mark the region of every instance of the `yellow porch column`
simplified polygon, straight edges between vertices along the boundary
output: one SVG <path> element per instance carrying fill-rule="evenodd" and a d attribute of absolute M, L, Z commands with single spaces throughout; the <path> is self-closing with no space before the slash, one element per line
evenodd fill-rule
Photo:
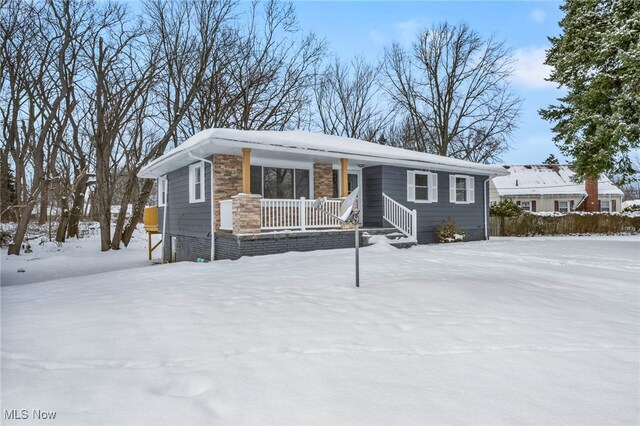
<path fill-rule="evenodd" d="M 348 195 L 348 159 L 344 158 L 340 158 L 341 166 L 341 186 L 340 197 L 347 197 Z"/>
<path fill-rule="evenodd" d="M 242 193 L 249 194 L 251 193 L 250 186 L 250 158 L 251 148 L 242 148 L 242 152 L 243 156 L 242 161 Z"/>

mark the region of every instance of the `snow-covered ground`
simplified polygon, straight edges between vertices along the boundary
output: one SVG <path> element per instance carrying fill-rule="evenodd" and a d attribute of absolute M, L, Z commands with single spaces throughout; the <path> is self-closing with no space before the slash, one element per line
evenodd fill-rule
<path fill-rule="evenodd" d="M 100 252 L 100 237 L 97 223 L 95 229 L 87 230 L 87 235 L 80 239 L 72 238 L 61 244 L 42 238 L 36 238 L 29 241 L 33 253 L 23 253 L 18 256 L 7 256 L 7 247 L 2 247 L 0 262 L 0 285 L 7 286 L 25 284 L 49 280 L 73 277 L 149 265 L 147 247 L 147 235 L 143 230 L 142 226 L 135 232 L 128 247 L 121 246 L 121 250 L 105 252 Z M 161 257 L 160 247 L 153 252 L 154 257 Z M 154 235 L 154 243 L 158 241 L 160 236 Z"/>
<path fill-rule="evenodd" d="M 635 237 L 504 238 L 483 242 L 420 246 L 402 250 L 379 244 L 361 250 L 361 288 L 353 288 L 353 249 L 277 255 L 201 264 L 185 263 L 140 267 L 95 275 L 2 288 L 2 408 L 55 411 L 56 419 L 46 424 L 592 424 L 638 424 L 640 420 L 640 239 Z M 24 424 L 28 422 L 2 420 L 7 424 Z"/>

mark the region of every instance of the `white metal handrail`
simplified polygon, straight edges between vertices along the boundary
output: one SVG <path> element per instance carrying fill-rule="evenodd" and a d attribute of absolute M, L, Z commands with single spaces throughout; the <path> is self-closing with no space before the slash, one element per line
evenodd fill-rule
<path fill-rule="evenodd" d="M 383 203 L 384 207 L 383 214 L 383 218 L 406 236 L 417 242 L 417 213 L 415 209 L 411 210 L 397 202 L 383 193 Z"/>
<path fill-rule="evenodd" d="M 339 221 L 312 208 L 313 200 L 306 200 L 304 197 L 299 199 L 261 199 L 261 229 L 266 230 L 288 229 L 297 230 L 328 228 L 337 228 L 341 227 Z M 326 200 L 325 209 L 337 216 L 339 216 L 342 200 Z"/>

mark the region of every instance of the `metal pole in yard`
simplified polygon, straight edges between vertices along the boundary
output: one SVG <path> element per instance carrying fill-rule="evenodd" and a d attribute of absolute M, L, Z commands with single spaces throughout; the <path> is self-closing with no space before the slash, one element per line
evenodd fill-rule
<path fill-rule="evenodd" d="M 355 271 L 356 283 L 356 287 L 359 287 L 359 212 L 356 212 L 355 216 Z"/>

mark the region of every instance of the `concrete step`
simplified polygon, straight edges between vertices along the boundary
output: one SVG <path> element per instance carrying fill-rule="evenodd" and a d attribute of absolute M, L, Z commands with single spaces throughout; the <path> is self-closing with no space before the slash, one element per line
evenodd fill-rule
<path fill-rule="evenodd" d="M 409 238 L 394 228 L 368 228 L 362 230 L 362 235 L 365 236 L 365 246 L 370 244 L 369 239 L 374 236 L 383 236 L 387 239 L 389 244 L 397 248 L 408 248 L 413 246 L 418 243 L 409 240 Z"/>

